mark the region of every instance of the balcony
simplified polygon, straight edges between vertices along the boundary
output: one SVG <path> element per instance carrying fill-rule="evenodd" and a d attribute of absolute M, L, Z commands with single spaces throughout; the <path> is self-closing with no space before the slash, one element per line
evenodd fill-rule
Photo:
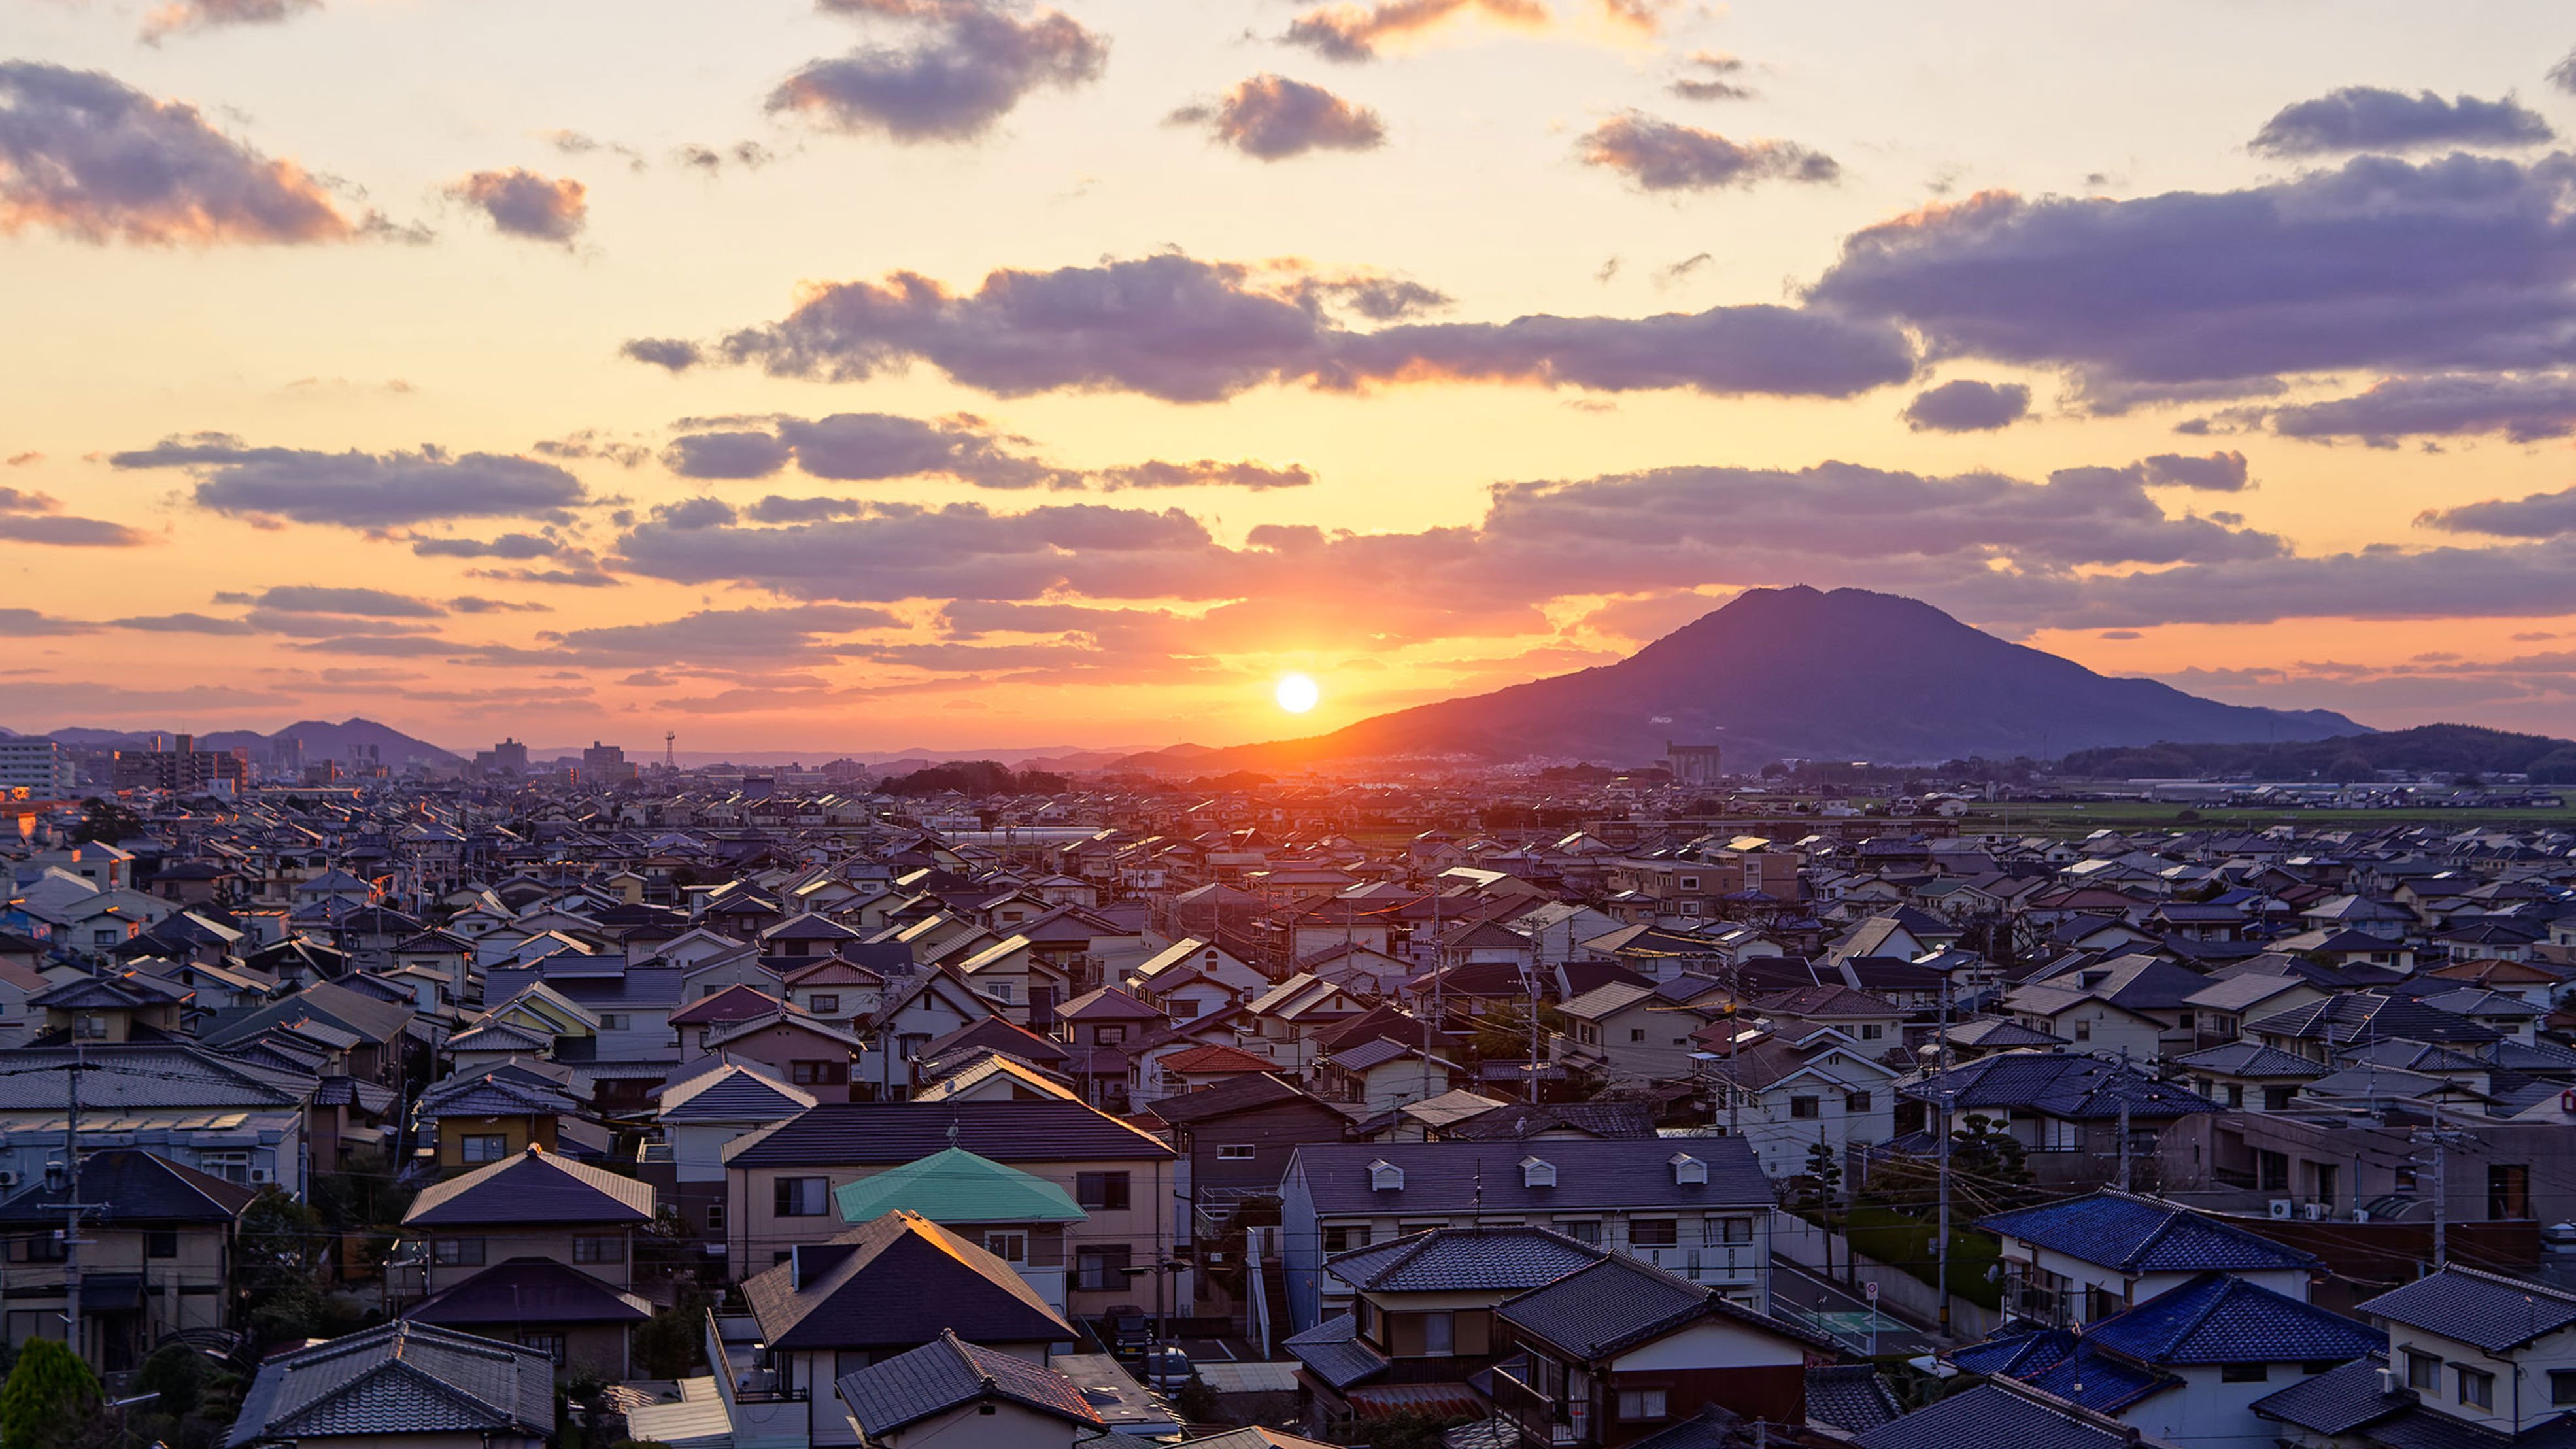
<path fill-rule="evenodd" d="M 1659 1268 L 1705 1286 L 1752 1286 L 1761 1282 L 1763 1263 L 1754 1243 L 1713 1246 L 1632 1247 L 1629 1252 Z"/>

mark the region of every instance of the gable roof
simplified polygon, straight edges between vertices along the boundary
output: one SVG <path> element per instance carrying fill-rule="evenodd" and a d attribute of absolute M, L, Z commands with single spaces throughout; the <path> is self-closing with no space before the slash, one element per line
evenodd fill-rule
<path fill-rule="evenodd" d="M 2158 1199 L 2106 1190 L 2071 1200 L 1981 1218 L 1976 1226 L 2000 1235 L 2016 1237 L 2070 1257 L 2133 1274 L 2172 1272 L 2293 1270 L 2313 1265 L 2314 1256 Z"/>
<path fill-rule="evenodd" d="M 417 1433 L 507 1434 L 550 1439 L 554 1428 L 553 1364 L 547 1354 L 424 1324 L 398 1321 L 273 1358 L 260 1366 L 226 1442 L 238 1449 L 266 1440 Z"/>
<path fill-rule="evenodd" d="M 1471 1211 L 1477 1206 L 1496 1214 L 1621 1207 L 1768 1207 L 1775 1193 L 1743 1138 L 1712 1137 L 1685 1139 L 1313 1144 L 1299 1146 L 1290 1170 L 1301 1171 L 1317 1212 L 1329 1216 Z M 1538 1156 L 1558 1168 L 1559 1187 L 1528 1187 L 1518 1165 L 1524 1156 Z M 1706 1165 L 1706 1183 L 1678 1184 L 1672 1158 L 1687 1155 Z M 1383 1191 L 1373 1189 L 1371 1165 L 1381 1160 L 1403 1171 L 1403 1186 Z"/>
<path fill-rule="evenodd" d="M 1545 1228 L 1513 1226 L 1428 1229 L 1354 1250 L 1326 1260 L 1325 1271 L 1360 1290 L 1379 1293 L 1519 1291 L 1546 1285 L 1603 1259 L 1607 1251 Z"/>
<path fill-rule="evenodd" d="M 932 1102 L 823 1103 L 780 1125 L 743 1137 L 725 1150 L 728 1167 L 910 1163 L 950 1145 L 1002 1162 L 1108 1159 L 1170 1159 L 1173 1151 L 1158 1139 L 1080 1102 L 1053 1100 L 1021 1101 L 948 1101 Z"/>
<path fill-rule="evenodd" d="M 2167 1366 L 2281 1362 L 2324 1362 L 2359 1358 L 2386 1344 L 2385 1334 L 2356 1321 L 2222 1272 L 2211 1271 L 2091 1326 L 2086 1335 L 2092 1344 L 2146 1363 Z"/>
<path fill-rule="evenodd" d="M 79 1189 L 83 1200 L 103 1205 L 92 1216 L 105 1227 L 127 1223 L 225 1224 L 234 1221 L 257 1194 L 249 1189 L 137 1149 L 110 1149 L 89 1153 L 80 1160 Z M 71 1186 L 51 1187 L 39 1182 L 0 1202 L 0 1224 L 61 1226 L 64 1202 L 71 1198 Z"/>
<path fill-rule="evenodd" d="M 2055 1397 L 2015 1390 L 1990 1382 L 1947 1397 L 1927 1407 L 1860 1434 L 1855 1441 L 1863 1449 L 2132 1449 L 2136 1441 L 2126 1426 L 2085 1411 Z"/>
<path fill-rule="evenodd" d="M 766 1122 L 784 1119 L 817 1104 L 815 1095 L 748 1066 L 717 1058 L 715 1067 L 683 1078 L 660 1089 L 657 1116 L 663 1122 Z"/>
<path fill-rule="evenodd" d="M 848 1349 L 921 1346 L 953 1329 L 984 1343 L 1049 1343 L 1074 1339 L 1075 1333 L 1020 1274 L 986 1250 L 919 1214 L 898 1210 L 849 1229 L 821 1245 L 799 1245 L 790 1259 L 744 1281 L 740 1291 L 772 1348 Z"/>
<path fill-rule="evenodd" d="M 2450 1264 L 2436 1272 L 2359 1304 L 2356 1310 L 2366 1316 L 2422 1329 L 2494 1352 L 2514 1348 L 2576 1324 L 2576 1295 L 2535 1282 Z"/>
<path fill-rule="evenodd" d="M 647 1223 L 655 1220 L 655 1189 L 649 1184 L 592 1167 L 532 1145 L 519 1155 L 434 1184 L 422 1191 L 402 1219 L 406 1227 L 433 1227 L 551 1223 L 570 1224 Z"/>
<path fill-rule="evenodd" d="M 1073 1381 L 1054 1369 L 961 1340 L 953 1331 L 944 1331 L 930 1343 L 842 1376 L 835 1387 L 867 1437 L 887 1434 L 949 1410 L 987 1401 L 1007 1402 L 1084 1427 L 1105 1429 L 1105 1422 Z"/>
<path fill-rule="evenodd" d="M 528 1323 L 640 1323 L 654 1316 L 651 1302 L 570 1266 L 545 1257 L 521 1256 L 499 1262 L 401 1310 L 404 1319 L 447 1327 Z"/>
<path fill-rule="evenodd" d="M 898 1209 L 916 1213 L 937 1223 L 1082 1222 L 1088 1216 L 1059 1185 L 953 1146 L 911 1163 L 836 1188 L 832 1195 L 843 1222 L 868 1223 Z"/>
<path fill-rule="evenodd" d="M 1613 1254 L 1502 1303 L 1496 1315 L 1583 1360 L 1598 1361 L 1670 1333 L 1704 1317 L 1718 1317 L 1820 1351 L 1839 1352 L 1833 1339 L 1732 1305 L 1721 1295 L 1626 1254 Z"/>
<path fill-rule="evenodd" d="M 1957 1109 L 2004 1107 L 2025 1109 L 2065 1120 L 2110 1120 L 2118 1118 L 2124 1102 L 2133 1119 L 2166 1122 L 2189 1114 L 2218 1112 L 2220 1108 L 2180 1084 L 2155 1080 L 2131 1068 L 2089 1056 L 2012 1051 L 1956 1066 L 1947 1072 L 1929 1072 L 1900 1088 L 1908 1097 L 1930 1102 L 1952 1092 Z"/>

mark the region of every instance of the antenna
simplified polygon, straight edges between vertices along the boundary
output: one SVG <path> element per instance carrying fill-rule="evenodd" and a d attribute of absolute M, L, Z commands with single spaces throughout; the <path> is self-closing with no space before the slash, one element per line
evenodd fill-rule
<path fill-rule="evenodd" d="M 676 771 L 674 744 L 676 737 L 675 732 L 666 730 L 665 737 L 666 754 L 665 759 L 666 767 Z"/>

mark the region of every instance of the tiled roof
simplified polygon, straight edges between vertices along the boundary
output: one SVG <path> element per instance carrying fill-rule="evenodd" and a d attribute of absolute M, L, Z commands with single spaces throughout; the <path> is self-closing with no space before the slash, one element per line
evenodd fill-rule
<path fill-rule="evenodd" d="M 658 1116 L 663 1122 L 765 1122 L 785 1119 L 817 1104 L 812 1093 L 741 1065 L 728 1062 L 712 1070 L 700 1072 L 661 1089 Z"/>
<path fill-rule="evenodd" d="M 2359 1304 L 2358 1313 L 2421 1329 L 2496 1352 L 2518 1346 L 2576 1324 L 2576 1297 L 2545 1285 L 2453 1265 Z"/>
<path fill-rule="evenodd" d="M 2221 1110 L 2180 1084 L 2159 1081 L 2113 1062 L 2069 1054 L 2010 1052 L 1964 1064 L 1944 1073 L 1928 1073 L 1900 1089 L 1911 1099 L 1930 1101 L 1954 1091 L 1957 1109 L 2019 1108 L 2067 1121 L 2110 1120 L 2117 1118 L 2124 1099 L 2135 1120 L 2156 1121 Z"/>
<path fill-rule="evenodd" d="M 954 1332 L 944 1331 L 930 1343 L 840 1377 L 835 1387 L 866 1435 L 885 1435 L 945 1411 L 988 1400 L 1008 1402 L 1097 1431 L 1106 1425 L 1071 1379 L 1051 1368 L 961 1340 Z"/>
<path fill-rule="evenodd" d="M 1173 1152 L 1160 1141 L 1080 1102 L 1050 1101 L 824 1103 L 727 1151 L 728 1167 L 839 1165 L 911 1162 L 953 1145 L 997 1161 L 1169 1159 Z"/>
<path fill-rule="evenodd" d="M 1991 1216 L 1978 1221 L 1981 1228 L 2128 1273 L 2280 1270 L 2302 1268 L 2316 1261 L 2309 1255 L 2241 1229 L 2155 1199 L 2104 1191 L 2080 1198 Z"/>
<path fill-rule="evenodd" d="M 1891 1387 L 1878 1373 L 1875 1364 L 1813 1365 L 1806 1370 L 1806 1408 L 1808 1418 L 1852 1434 L 1862 1433 L 1894 1420 L 1903 1413 Z"/>
<path fill-rule="evenodd" d="M 463 1328 L 475 1325 L 531 1323 L 638 1323 L 651 1318 L 654 1309 L 648 1301 L 565 1264 L 541 1257 L 515 1257 L 491 1266 L 416 1303 L 402 1312 L 403 1318 L 434 1325 Z"/>
<path fill-rule="evenodd" d="M 2169 1366 L 2283 1362 L 2323 1362 L 2358 1358 L 2385 1344 L 2386 1335 L 2356 1321 L 2221 1272 L 2209 1272 L 2089 1327 L 2086 1341 L 2143 1362 Z"/>
<path fill-rule="evenodd" d="M 117 1149 L 93 1152 L 80 1159 L 80 1200 L 104 1205 L 94 1216 L 106 1226 L 128 1223 L 187 1223 L 220 1224 L 233 1222 L 256 1195 L 251 1190 L 139 1150 Z M 57 1227 L 63 1222 L 61 1205 L 70 1195 L 70 1187 L 50 1188 L 40 1182 L 0 1203 L 0 1224 L 40 1224 Z"/>
<path fill-rule="evenodd" d="M 1581 1103 L 1545 1104 L 1508 1103 L 1443 1129 L 1442 1140 L 1453 1141 L 1528 1140 L 1543 1132 L 1572 1130 L 1601 1139 L 1640 1140 L 1657 1137 L 1652 1105 L 1638 1101 L 1598 1101 Z"/>
<path fill-rule="evenodd" d="M 1855 1441 L 1863 1449 L 2130 1449 L 2131 1439 L 2124 1427 L 2066 1404 L 2011 1390 L 1989 1383 L 1949 1396 L 1921 1410 L 1860 1434 Z"/>
<path fill-rule="evenodd" d="M 2328 1436 L 2342 1435 L 2402 1411 L 2416 1402 L 2412 1392 L 2387 1388 L 2381 1376 L 2387 1367 L 2383 1357 L 2368 1357 L 2300 1380 L 2285 1389 L 2257 1400 L 2250 1406 L 2256 1414 Z"/>
<path fill-rule="evenodd" d="M 740 1290 L 772 1347 L 854 1350 L 922 1345 L 952 1328 L 984 1343 L 1049 1343 L 1070 1340 L 1075 1333 L 1017 1272 L 982 1248 L 917 1214 L 897 1211 L 838 1234 L 826 1244 L 800 1246 L 792 1258 L 746 1280 Z"/>
<path fill-rule="evenodd" d="M 1163 1097 L 1151 1104 L 1155 1115 L 1169 1124 L 1195 1124 L 1235 1113 L 1312 1100 L 1311 1095 L 1283 1079 L 1266 1073 L 1234 1077 L 1202 1089 Z"/>
<path fill-rule="evenodd" d="M 1614 1254 L 1504 1302 L 1497 1315 L 1582 1360 L 1595 1362 L 1707 1316 L 1724 1317 L 1825 1352 L 1837 1351 L 1832 1340 L 1732 1305 L 1723 1296 L 1630 1256 Z"/>
<path fill-rule="evenodd" d="M 2173 1059 L 2173 1066 L 2224 1075 L 2251 1078 L 2316 1078 L 2326 1074 L 2327 1068 L 2310 1060 L 2255 1042 L 2237 1040 Z"/>
<path fill-rule="evenodd" d="M 448 1434 L 550 1438 L 554 1427 L 553 1365 L 546 1354 L 423 1324 L 396 1322 L 274 1358 L 261 1365 L 227 1440 L 236 1449 L 271 1440 L 354 1435 Z"/>
<path fill-rule="evenodd" d="M 1328 1216 L 1471 1211 L 1477 1204 L 1494 1214 L 1646 1207 L 1769 1207 L 1775 1196 L 1750 1147 L 1741 1138 L 1698 1137 L 1654 1140 L 1552 1140 L 1539 1145 L 1512 1141 L 1303 1145 L 1295 1156 L 1319 1213 Z M 1534 1152 L 1558 1168 L 1557 1187 L 1527 1187 L 1518 1162 Z M 1381 1159 L 1403 1170 L 1403 1187 L 1375 1191 L 1370 1164 Z M 1672 1158 L 1688 1155 L 1706 1165 L 1706 1183 L 1678 1184 Z"/>
<path fill-rule="evenodd" d="M 1605 1251 L 1548 1229 L 1520 1226 L 1485 1228 L 1439 1228 L 1413 1233 L 1327 1259 L 1325 1270 L 1353 1287 L 1372 1292 L 1515 1292 L 1547 1285 L 1603 1259 Z"/>
<path fill-rule="evenodd" d="M 1241 1073 L 1267 1072 L 1275 1065 L 1267 1059 L 1236 1047 L 1223 1044 L 1211 1044 L 1174 1053 L 1161 1059 L 1165 1071 L 1180 1074 Z"/>
<path fill-rule="evenodd" d="M 655 1217 L 655 1192 L 653 1186 L 532 1147 L 518 1155 L 424 1188 L 402 1220 L 408 1228 L 486 1225 L 650 1223 Z"/>
<path fill-rule="evenodd" d="M 833 1191 L 836 1208 L 845 1223 L 867 1223 L 898 1209 L 915 1212 L 937 1223 L 1083 1222 L 1088 1216 L 1059 1185 L 960 1149 L 950 1148 L 912 1163 L 848 1183 Z"/>
<path fill-rule="evenodd" d="M 1283 1345 L 1307 1370 L 1332 1388 L 1343 1391 L 1388 1369 L 1390 1361 L 1358 1337 L 1356 1317 L 1351 1314 L 1342 1314 L 1285 1340 Z"/>

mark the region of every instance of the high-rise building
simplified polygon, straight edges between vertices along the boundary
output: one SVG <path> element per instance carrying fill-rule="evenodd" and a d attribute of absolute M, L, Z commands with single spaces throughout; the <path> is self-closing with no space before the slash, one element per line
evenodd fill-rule
<path fill-rule="evenodd" d="M 1722 747 L 1714 744 L 1697 745 L 1667 743 L 1667 763 L 1676 784 L 1715 784 L 1722 779 Z"/>
<path fill-rule="evenodd" d="M 75 792 L 77 777 L 76 762 L 56 741 L 45 737 L 12 737 L 0 738 L 0 794 L 14 795 L 23 790 L 29 798 L 62 798 Z"/>
<path fill-rule="evenodd" d="M 197 750 L 193 735 L 176 735 L 175 748 L 144 751 L 117 750 L 114 755 L 113 782 L 116 789 L 153 789 L 177 792 L 236 791 L 247 785 L 248 767 L 246 750 L 218 751 Z"/>
<path fill-rule="evenodd" d="M 621 747 L 606 745 L 596 741 L 581 753 L 580 779 L 587 784 L 604 785 L 628 782 L 638 778 L 637 766 L 627 762 Z"/>

